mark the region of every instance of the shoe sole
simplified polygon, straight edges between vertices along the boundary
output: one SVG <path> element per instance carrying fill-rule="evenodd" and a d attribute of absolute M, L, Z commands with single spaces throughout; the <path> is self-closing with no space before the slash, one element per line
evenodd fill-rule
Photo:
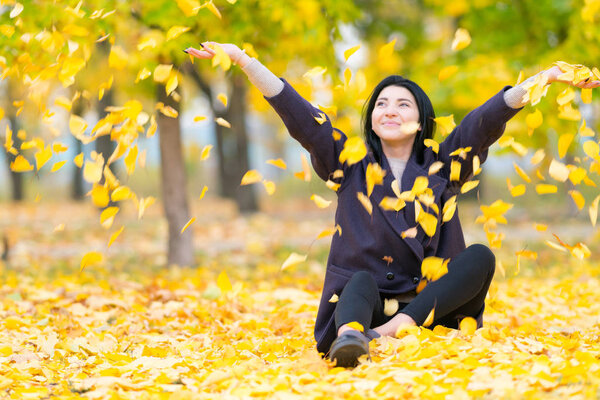
<path fill-rule="evenodd" d="M 338 348 L 333 350 L 330 358 L 336 362 L 336 367 L 354 367 L 358 365 L 358 358 L 364 355 L 369 353 L 365 351 L 364 347 L 358 344 L 348 343 Z"/>

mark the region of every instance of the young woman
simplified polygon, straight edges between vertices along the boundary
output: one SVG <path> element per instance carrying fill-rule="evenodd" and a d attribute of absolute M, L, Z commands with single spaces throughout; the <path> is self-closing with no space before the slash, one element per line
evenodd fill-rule
<path fill-rule="evenodd" d="M 495 257 L 486 246 L 478 244 L 466 248 L 457 212 L 444 223 L 441 215 L 445 205 L 472 175 L 475 155 L 482 163 L 486 159 L 489 146 L 502 135 L 506 123 L 524 106 L 525 82 L 515 87 L 506 86 L 482 105 L 469 113 L 435 151 L 424 144 L 424 140 L 432 137 L 435 114 L 429 98 L 417 84 L 400 76 L 388 76 L 376 86 L 367 102 L 363 118 L 368 153 L 362 160 L 352 163 L 339 161 L 347 139 L 344 133 L 332 127 L 329 119 L 322 123 L 317 120 L 323 113 L 303 98 L 284 80 L 278 78 L 255 59 L 248 56 L 235 45 L 206 42 L 202 49 L 186 48 L 187 53 L 202 59 L 212 58 L 216 52 L 209 47 L 219 45 L 244 72 L 280 116 L 292 137 L 310 152 L 314 169 L 323 180 L 338 183 L 338 203 L 335 220 L 342 230 L 332 240 L 323 290 L 315 327 L 316 348 L 340 366 L 355 367 L 360 356 L 369 354 L 369 340 L 380 335 L 394 335 L 401 326 L 423 324 L 433 308 L 434 324 L 457 328 L 461 319 L 467 316 L 475 318 L 481 327 L 485 297 L 494 274 Z M 416 290 L 422 280 L 421 263 L 429 255 L 450 260 L 447 273 L 437 280 L 427 283 L 421 291 Z M 385 197 L 397 198 L 397 191 L 416 191 L 414 184 L 418 177 L 427 177 L 427 187 L 418 188 L 421 202 L 409 201 L 398 210 L 378 206 Z M 414 216 L 416 212 L 425 212 L 437 218 L 435 231 L 425 232 Z M 379 166 L 385 173 L 382 184 L 367 189 L 366 170 Z M 558 81 L 562 71 L 556 66 L 542 72 L 550 83 Z M 600 81 L 589 80 L 576 85 L 583 88 L 599 87 Z M 436 172 L 429 175 L 430 166 L 440 160 L 444 165 Z M 359 198 L 371 200 L 372 211 L 368 213 Z M 333 294 L 340 295 L 337 304 L 329 301 Z M 456 163 L 460 163 L 460 175 L 456 176 Z M 417 235 L 402 235 L 410 229 Z M 455 174 L 451 176 L 453 161 Z"/>

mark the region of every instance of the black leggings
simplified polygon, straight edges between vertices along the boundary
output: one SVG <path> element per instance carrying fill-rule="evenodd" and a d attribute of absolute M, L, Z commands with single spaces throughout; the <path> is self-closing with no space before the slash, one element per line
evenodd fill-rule
<path fill-rule="evenodd" d="M 489 248 L 480 244 L 470 246 L 450 261 L 448 265 L 448 273 L 435 281 L 429 283 L 409 304 L 401 303 L 398 311 L 411 317 L 418 325 L 422 325 L 431 311 L 435 307 L 433 325 L 442 325 L 452 328 L 457 328 L 461 318 L 467 316 L 476 317 L 483 311 L 484 301 L 495 271 L 495 257 Z M 384 312 L 383 301 L 385 297 L 380 294 L 374 278 L 367 271 L 360 271 L 355 273 L 346 285 L 339 298 L 335 312 L 336 332 L 342 325 L 355 321 L 360 323 L 367 329 L 379 326 L 389 321 L 393 316 L 386 316 Z"/>

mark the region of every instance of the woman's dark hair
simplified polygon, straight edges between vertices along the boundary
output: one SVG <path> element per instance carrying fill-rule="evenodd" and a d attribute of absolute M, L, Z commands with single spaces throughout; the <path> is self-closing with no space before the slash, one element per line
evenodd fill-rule
<path fill-rule="evenodd" d="M 377 162 L 381 164 L 383 150 L 380 139 L 372 129 L 372 113 L 378 97 L 382 90 L 389 86 L 397 86 L 404 87 L 412 93 L 416 101 L 419 113 L 419 121 L 421 130 L 417 132 L 412 151 L 416 156 L 419 164 L 423 163 L 423 154 L 425 149 L 424 140 L 433 138 L 433 134 L 435 113 L 433 107 L 429 98 L 423 90 L 415 82 L 398 75 L 391 75 L 382 80 L 374 89 L 364 106 L 362 118 L 363 124 L 363 133 L 367 144 L 374 155 Z"/>

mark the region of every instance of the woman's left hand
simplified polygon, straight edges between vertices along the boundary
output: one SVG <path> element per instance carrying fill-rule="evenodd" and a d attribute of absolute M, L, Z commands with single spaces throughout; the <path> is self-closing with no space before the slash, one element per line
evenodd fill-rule
<path fill-rule="evenodd" d="M 543 72 L 548 78 L 548 83 L 559 82 L 565 83 L 579 88 L 586 89 L 591 89 L 595 88 L 600 87 L 600 80 L 593 80 L 589 77 L 587 81 L 583 81 L 576 83 L 572 81 L 562 79 L 558 78 L 564 73 L 558 66 L 554 66 L 549 69 Z"/>

